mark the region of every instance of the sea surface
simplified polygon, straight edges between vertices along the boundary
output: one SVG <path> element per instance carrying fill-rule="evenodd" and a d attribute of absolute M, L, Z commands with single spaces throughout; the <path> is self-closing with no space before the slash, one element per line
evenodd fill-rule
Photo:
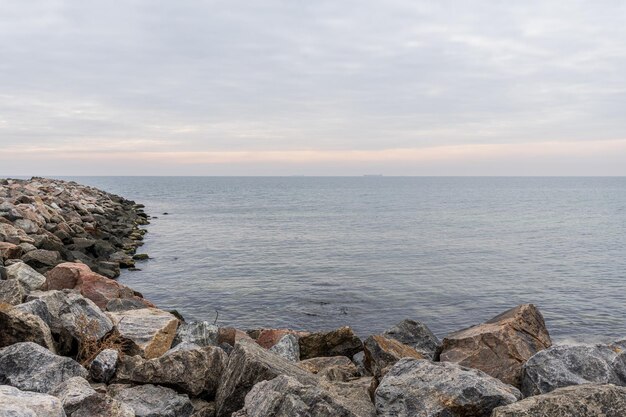
<path fill-rule="evenodd" d="M 577 178 L 329 177 L 71 177 L 76 180 L 145 204 L 147 213 L 153 216 L 142 251 L 153 258 L 137 264 L 141 271 L 123 273 L 120 279 L 163 308 L 179 310 L 187 319 L 214 321 L 219 311 L 218 324 L 243 328 L 282 327 L 315 330 L 350 325 L 361 337 L 380 332 L 406 317 L 422 321 L 440 336 L 487 319 L 519 303 L 534 303 L 542 310 L 554 339 L 595 340 L 626 337 L 626 178 Z"/>

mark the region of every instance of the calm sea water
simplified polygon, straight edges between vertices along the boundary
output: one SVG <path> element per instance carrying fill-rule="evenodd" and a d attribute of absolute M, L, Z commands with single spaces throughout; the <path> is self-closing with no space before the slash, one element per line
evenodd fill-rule
<path fill-rule="evenodd" d="M 162 308 L 177 309 L 187 318 L 213 320 L 219 310 L 219 323 L 247 328 L 265 326 L 324 330 L 348 324 L 363 336 L 378 332 L 407 317 L 425 322 L 439 335 L 477 323 L 519 303 L 535 303 L 542 311 L 555 339 L 584 339 L 626 337 L 626 178 L 434 178 L 368 177 L 356 178 L 266 177 L 81 177 L 72 179 L 145 203 L 147 213 L 154 215 L 143 250 L 154 258 L 138 265 L 143 271 L 123 273 L 121 281 L 144 293 Z"/>

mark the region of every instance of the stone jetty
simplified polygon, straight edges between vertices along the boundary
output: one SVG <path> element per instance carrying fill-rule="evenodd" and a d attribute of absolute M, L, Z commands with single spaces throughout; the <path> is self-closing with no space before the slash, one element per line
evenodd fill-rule
<path fill-rule="evenodd" d="M 575 416 L 622 417 L 626 415 L 626 339 L 607 344 L 585 345 L 553 344 L 540 311 L 532 304 L 519 305 L 483 323 L 451 333 L 441 340 L 414 317 L 390 324 L 389 330 L 360 339 L 348 326 L 323 332 L 288 329 L 240 329 L 218 326 L 208 321 L 186 322 L 181 316 L 158 308 L 140 293 L 115 281 L 121 268 L 133 268 L 135 259 L 146 259 L 145 254 L 138 254 L 149 219 L 140 204 L 76 183 L 40 178 L 25 180 L 0 179 L 0 417 L 50 416 L 55 417 L 160 417 L 375 417 L 530 417 Z"/>

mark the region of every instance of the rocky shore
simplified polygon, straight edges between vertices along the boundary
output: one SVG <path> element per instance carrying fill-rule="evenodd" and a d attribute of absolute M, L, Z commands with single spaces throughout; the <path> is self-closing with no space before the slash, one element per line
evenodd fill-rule
<path fill-rule="evenodd" d="M 115 281 L 119 268 L 132 267 L 149 219 L 137 203 L 71 182 L 34 178 L 30 180 L 0 180 L 0 417 L 62 416 L 153 417 L 292 417 L 363 417 L 384 416 L 453 417 L 626 416 L 626 339 L 608 344 L 584 345 L 553 344 L 540 311 L 531 304 L 519 305 L 483 323 L 453 333 L 440 340 L 423 323 L 408 319 L 362 341 L 348 326 L 324 332 L 283 329 L 237 329 L 207 322 L 187 322 L 180 315 L 159 309 L 139 293 Z"/>

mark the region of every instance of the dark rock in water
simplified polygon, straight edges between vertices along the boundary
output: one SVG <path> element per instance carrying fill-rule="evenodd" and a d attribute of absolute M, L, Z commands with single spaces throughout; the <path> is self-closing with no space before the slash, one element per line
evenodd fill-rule
<path fill-rule="evenodd" d="M 516 403 L 496 408 L 493 413 L 492 417 L 586 417 L 621 417 L 626 416 L 626 388 L 612 385 L 588 384 L 557 389 L 549 393 L 530 397 Z"/>
<path fill-rule="evenodd" d="M 411 347 L 402 343 L 397 340 L 391 339 L 378 335 L 374 335 L 367 338 L 364 343 L 365 360 L 364 363 L 365 368 L 373 375 L 377 377 L 384 375 L 386 368 L 393 365 L 402 358 L 425 359 L 428 358 Z"/>
<path fill-rule="evenodd" d="M 521 367 L 535 353 L 550 346 L 551 342 L 543 317 L 537 308 L 531 304 L 524 304 L 507 311 L 482 324 L 475 326 L 450 334 L 443 340 L 440 360 L 458 363 L 464 366 L 479 369 L 494 377 L 517 387 L 521 387 Z"/>
<path fill-rule="evenodd" d="M 55 355 L 47 349 L 37 344 L 30 342 L 22 342 L 0 349 L 0 383 L 13 386 L 22 390 L 48 393 L 59 384 L 75 376 L 86 378 L 88 373 L 80 364 L 69 358 Z"/>
<path fill-rule="evenodd" d="M 194 407 L 194 411 L 191 417 L 215 417 L 215 402 L 208 402 L 201 399 L 196 398 L 191 400 Z"/>
<path fill-rule="evenodd" d="M 12 305 L 16 305 L 22 303 L 27 293 L 24 287 L 16 280 L 9 279 L 0 281 L 0 303 L 4 303 Z"/>
<path fill-rule="evenodd" d="M 5 385 L 0 385 L 0 417 L 66 417 L 61 401 L 55 397 L 50 395 L 32 392 L 22 391 L 16 388 Z"/>
<path fill-rule="evenodd" d="M 94 358 L 89 367 L 90 376 L 94 381 L 99 382 L 108 383 L 116 372 L 119 355 L 118 351 L 113 349 L 104 349 Z"/>
<path fill-rule="evenodd" d="M 218 327 L 206 321 L 198 321 L 183 323 L 178 327 L 173 343 L 173 347 L 184 342 L 188 342 L 193 343 L 199 346 L 218 346 Z"/>
<path fill-rule="evenodd" d="M 278 355 L 292 362 L 298 362 L 300 357 L 300 352 L 299 347 L 298 338 L 292 334 L 287 334 L 280 339 L 276 344 L 269 349 L 269 351 Z"/>
<path fill-rule="evenodd" d="M 358 377 L 359 375 L 356 365 L 348 358 L 344 356 L 337 356 L 333 357 L 321 357 L 304 360 L 298 363 L 298 366 L 322 378 L 325 378 L 331 381 L 347 381 Z"/>
<path fill-rule="evenodd" d="M 187 395 L 183 394 L 178 394 L 172 389 L 160 386 L 150 385 L 142 385 L 133 387 L 112 385 L 109 388 L 109 393 L 111 397 L 127 405 L 133 409 L 136 417 L 190 417 L 193 411 L 193 406 Z"/>
<path fill-rule="evenodd" d="M 293 377 L 303 384 L 316 385 L 318 379 L 313 375 L 281 357 L 270 352 L 261 347 L 253 341 L 239 340 L 230 356 L 227 367 L 222 376 L 216 399 L 216 417 L 225 417 L 238 410 L 244 406 L 244 398 L 253 386 L 259 382 L 272 379 L 280 375 L 285 375 Z"/>
<path fill-rule="evenodd" d="M 329 332 L 323 333 L 315 333 L 300 337 L 299 342 L 301 359 L 309 359 L 314 357 L 331 356 L 344 356 L 351 357 L 358 352 L 363 350 L 363 344 L 360 339 L 356 336 L 350 327 L 345 326 Z"/>
<path fill-rule="evenodd" d="M 146 260 L 150 259 L 150 258 L 148 254 L 140 253 L 142 254 L 137 254 L 133 255 L 133 259 L 141 261 L 142 260 Z"/>
<path fill-rule="evenodd" d="M 521 397 L 521 393 L 514 387 L 506 384 L 479 370 L 463 367 L 453 363 L 433 362 L 426 360 L 402 359 L 388 371 L 375 392 L 375 403 L 378 417 L 405 416 L 419 416 L 428 417 L 455 416 L 490 417 L 493 408 L 517 402 Z"/>
<path fill-rule="evenodd" d="M 525 396 L 544 394 L 559 388 L 574 385 L 594 383 L 608 383 L 618 385 L 626 385 L 626 351 L 605 345 L 598 344 L 596 345 L 555 345 L 532 356 L 523 367 L 522 391 Z"/>
<path fill-rule="evenodd" d="M 406 319 L 387 330 L 383 334 L 384 337 L 396 340 L 404 344 L 412 347 L 423 355 L 424 358 L 430 359 L 434 359 L 436 353 L 441 345 L 439 340 L 425 324 L 412 320 Z"/>
<path fill-rule="evenodd" d="M 33 342 L 46 348 L 53 352 L 57 351 L 48 325 L 38 316 L 24 312 L 19 309 L 6 304 L 0 304 L 0 347 L 6 347 L 21 342 Z"/>

